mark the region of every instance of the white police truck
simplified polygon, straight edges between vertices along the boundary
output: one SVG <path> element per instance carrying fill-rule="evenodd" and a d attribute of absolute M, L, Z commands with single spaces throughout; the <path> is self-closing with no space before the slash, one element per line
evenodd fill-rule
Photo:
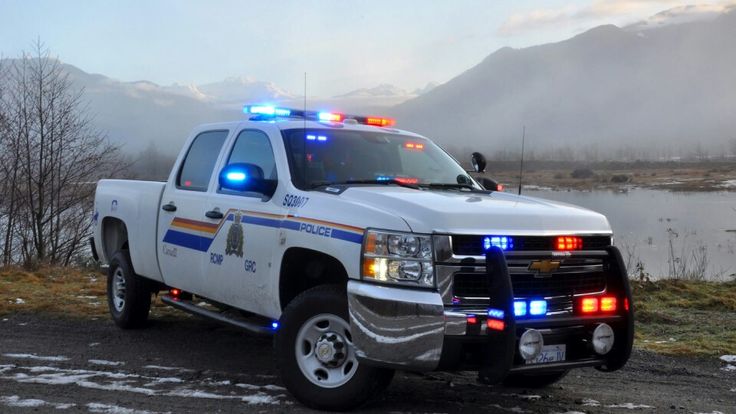
<path fill-rule="evenodd" d="M 430 371 L 476 370 L 482 382 L 546 386 L 576 367 L 594 367 L 607 372 L 621 368 L 629 358 L 633 339 L 633 313 L 630 288 L 620 253 L 612 244 L 612 232 L 606 217 L 579 207 L 501 192 L 491 180 L 475 178 L 428 138 L 394 128 L 392 119 L 251 105 L 244 108 L 248 120 L 204 125 L 193 130 L 166 183 L 107 179 L 98 182 L 95 200 L 93 254 L 108 266 L 108 304 L 114 322 L 123 329 L 145 326 L 154 293 L 169 305 L 262 335 L 273 335 L 276 358 L 284 385 L 301 403 L 318 409 L 343 410 L 358 406 L 387 387 L 395 370 Z M 474 152 L 472 159 L 476 172 L 484 172 L 486 159 Z"/>

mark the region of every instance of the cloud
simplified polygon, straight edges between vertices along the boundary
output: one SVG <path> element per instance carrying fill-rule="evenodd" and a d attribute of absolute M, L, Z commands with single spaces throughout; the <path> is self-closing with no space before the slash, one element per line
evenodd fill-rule
<path fill-rule="evenodd" d="M 707 2 L 696 0 L 685 2 L 678 0 L 595 0 L 591 3 L 586 5 L 569 5 L 554 9 L 534 9 L 512 15 L 498 28 L 498 34 L 502 36 L 512 36 L 528 32 L 554 28 L 579 26 L 584 23 L 619 23 L 623 21 L 631 22 L 646 18 L 666 8 L 689 5 L 701 5 L 712 10 L 716 8 L 726 9 L 726 4 L 734 4 L 734 0 L 718 0 Z"/>

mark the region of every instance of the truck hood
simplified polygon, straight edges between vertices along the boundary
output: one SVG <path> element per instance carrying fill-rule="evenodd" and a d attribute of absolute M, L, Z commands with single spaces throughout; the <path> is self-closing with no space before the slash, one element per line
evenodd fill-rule
<path fill-rule="evenodd" d="M 401 217 L 415 233 L 483 234 L 536 235 L 571 234 L 611 234 L 611 228 L 606 217 L 601 214 L 576 206 L 542 199 L 499 192 L 488 194 L 480 194 L 451 190 L 416 190 L 402 187 L 384 186 L 367 186 L 363 187 L 351 187 L 339 196 L 349 201 L 373 207 Z"/>

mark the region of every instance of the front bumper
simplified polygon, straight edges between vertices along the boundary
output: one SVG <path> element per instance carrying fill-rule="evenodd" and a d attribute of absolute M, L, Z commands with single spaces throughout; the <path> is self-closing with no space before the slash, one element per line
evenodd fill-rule
<path fill-rule="evenodd" d="M 359 359 L 366 364 L 401 369 L 418 371 L 476 369 L 495 382 L 509 373 L 556 371 L 593 365 L 608 372 L 621 368 L 629 358 L 633 342 L 634 314 L 628 279 L 619 250 L 612 246 L 604 251 L 608 265 L 607 291 L 617 295 L 628 303 L 629 309 L 612 315 L 596 316 L 557 315 L 553 317 L 533 320 L 506 320 L 506 328 L 503 332 L 489 331 L 480 312 L 486 311 L 454 307 L 445 303 L 440 292 L 397 288 L 352 280 L 348 284 L 349 309 L 353 340 Z M 543 334 L 545 345 L 564 344 L 568 347 L 566 361 L 528 365 L 518 354 L 518 339 L 528 329 L 536 329 Z M 511 279 L 502 253 L 499 249 L 492 258 L 489 252 L 487 271 L 491 289 L 489 306 L 506 309 L 508 315 L 513 315 L 513 291 L 505 288 L 504 279 L 511 286 Z M 605 357 L 595 353 L 590 342 L 593 330 L 599 323 L 607 323 L 614 329 L 615 339 L 614 347 Z M 479 314 L 480 323 L 468 324 L 470 314 Z"/>

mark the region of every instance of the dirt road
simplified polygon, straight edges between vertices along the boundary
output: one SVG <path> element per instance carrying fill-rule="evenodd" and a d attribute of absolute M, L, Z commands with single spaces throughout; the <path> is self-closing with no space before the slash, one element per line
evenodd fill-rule
<path fill-rule="evenodd" d="M 253 338 L 237 331 L 195 318 L 167 318 L 154 320 L 148 329 L 137 331 L 120 331 L 109 320 L 56 319 L 31 315 L 15 315 L 0 319 L 0 413 L 20 413 L 41 412 L 66 413 L 82 412 L 128 414 L 158 413 L 259 412 L 307 412 L 282 387 L 274 369 L 270 340 Z M 670 358 L 638 351 L 625 369 L 613 374 L 604 374 L 591 369 L 576 370 L 555 386 L 542 390 L 493 388 L 476 383 L 473 373 L 419 375 L 400 372 L 384 396 L 359 411 L 364 412 L 446 412 L 611 413 L 637 411 L 652 413 L 736 413 L 736 371 L 718 359 Z"/>

